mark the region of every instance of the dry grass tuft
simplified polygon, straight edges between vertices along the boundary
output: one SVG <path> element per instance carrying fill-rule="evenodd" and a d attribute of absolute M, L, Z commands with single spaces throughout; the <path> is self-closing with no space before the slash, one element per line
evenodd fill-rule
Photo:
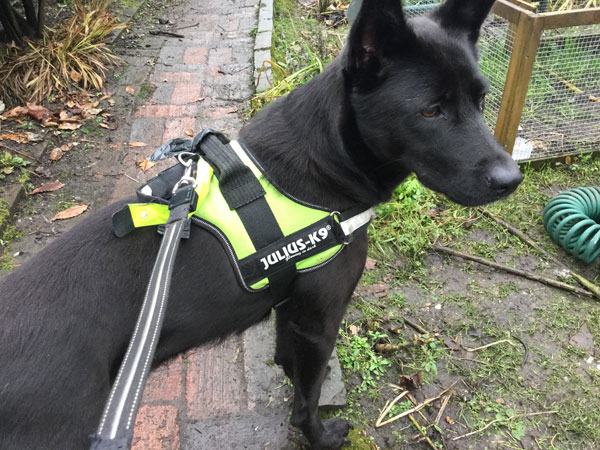
<path fill-rule="evenodd" d="M 75 0 L 75 14 L 64 23 L 53 29 L 48 28 L 42 41 L 26 41 L 26 47 L 21 49 L 9 46 L 2 50 L 0 57 L 0 98 L 21 104 L 28 102 L 39 102 L 48 97 L 53 93 L 57 94 L 66 91 L 68 87 L 77 84 L 85 89 L 92 88 L 99 90 L 103 87 L 105 73 L 108 66 L 117 62 L 118 58 L 107 45 L 107 37 L 113 30 L 124 28 L 124 24 L 119 24 L 114 16 L 108 12 L 109 0 L 90 0 L 84 7 L 80 0 Z"/>

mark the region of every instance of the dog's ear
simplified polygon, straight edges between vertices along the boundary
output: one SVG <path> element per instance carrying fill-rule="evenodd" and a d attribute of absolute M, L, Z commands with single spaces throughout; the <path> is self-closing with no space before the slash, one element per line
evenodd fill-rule
<path fill-rule="evenodd" d="M 373 82 L 384 66 L 386 59 L 392 55 L 409 32 L 404 16 L 400 0 L 363 0 L 362 5 L 349 33 L 345 68 L 360 85 L 361 80 Z"/>
<path fill-rule="evenodd" d="M 438 20 L 442 27 L 466 32 L 470 40 L 474 43 L 478 41 L 481 26 L 496 0 L 445 0 L 432 14 L 433 18 Z"/>

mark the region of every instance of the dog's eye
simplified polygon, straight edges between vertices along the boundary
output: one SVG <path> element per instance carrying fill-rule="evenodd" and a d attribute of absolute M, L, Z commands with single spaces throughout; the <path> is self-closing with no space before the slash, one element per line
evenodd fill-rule
<path fill-rule="evenodd" d="M 441 112 L 439 105 L 435 105 L 421 112 L 422 116 L 429 118 L 437 117 Z"/>

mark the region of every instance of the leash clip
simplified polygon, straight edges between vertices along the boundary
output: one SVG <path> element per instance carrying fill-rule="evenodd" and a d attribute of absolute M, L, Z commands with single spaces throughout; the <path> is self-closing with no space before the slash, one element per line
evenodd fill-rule
<path fill-rule="evenodd" d="M 189 152 L 180 152 L 177 156 L 177 160 L 185 167 L 183 175 L 173 188 L 172 193 L 175 194 L 177 190 L 183 186 L 187 186 L 191 185 L 195 189 L 197 185 L 196 179 L 192 175 L 194 157 L 198 157 L 195 153 Z M 185 160 L 184 157 L 189 157 Z"/>

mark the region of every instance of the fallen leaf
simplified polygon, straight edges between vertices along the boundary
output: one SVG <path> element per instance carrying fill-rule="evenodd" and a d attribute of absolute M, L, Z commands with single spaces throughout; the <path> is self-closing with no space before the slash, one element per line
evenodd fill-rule
<path fill-rule="evenodd" d="M 365 265 L 365 269 L 371 271 L 369 270 L 374 270 L 377 262 L 373 259 L 371 258 L 367 258 Z"/>
<path fill-rule="evenodd" d="M 95 108 L 99 105 L 100 101 L 99 100 L 95 100 L 97 101 L 85 103 L 81 108 L 82 110 Z"/>
<path fill-rule="evenodd" d="M 80 215 L 89 208 L 87 205 L 77 205 L 68 208 L 58 213 L 51 219 L 52 221 L 69 219 Z"/>
<path fill-rule="evenodd" d="M 80 123 L 82 118 L 76 115 L 71 115 L 66 111 L 61 111 L 59 114 L 59 121 L 62 122 Z"/>
<path fill-rule="evenodd" d="M 360 331 L 360 327 L 354 324 L 349 326 L 350 333 L 353 335 L 358 335 L 359 331 Z"/>
<path fill-rule="evenodd" d="M 39 166 L 35 169 L 35 173 L 39 174 L 47 178 L 50 178 L 51 174 L 51 173 L 50 169 L 43 166 Z"/>
<path fill-rule="evenodd" d="M 499 397 L 500 398 L 497 398 L 495 399 L 496 403 L 501 404 L 505 405 L 503 404 L 505 404 L 505 400 L 504 399 Z"/>
<path fill-rule="evenodd" d="M 70 100 L 65 103 L 65 105 L 66 107 L 71 108 L 75 107 L 75 105 L 76 105 L 74 101 Z"/>
<path fill-rule="evenodd" d="M 64 130 L 75 130 L 81 127 L 82 124 L 80 123 L 68 122 L 63 122 L 58 125 L 58 126 L 59 129 Z"/>
<path fill-rule="evenodd" d="M 145 172 L 146 171 L 153 167 L 155 164 L 155 163 L 145 159 L 143 160 L 138 161 L 138 166 L 141 170 Z"/>
<path fill-rule="evenodd" d="M 194 99 L 193 98 L 192 103 L 204 101 L 205 99 L 205 97 L 198 97 Z"/>
<path fill-rule="evenodd" d="M 194 135 L 194 130 L 192 129 L 187 129 L 185 132 L 186 135 L 190 137 L 193 137 Z"/>
<path fill-rule="evenodd" d="M 453 425 L 455 424 L 455 422 L 450 416 L 446 416 L 446 418 L 445 419 L 448 424 Z"/>
<path fill-rule="evenodd" d="M 87 108 L 82 110 L 82 117 L 85 119 L 89 119 L 99 114 L 103 110 L 100 108 Z"/>
<path fill-rule="evenodd" d="M 5 134 L 0 134 L 0 140 L 10 140 L 19 143 L 25 143 L 29 142 L 28 138 L 25 134 L 17 133 L 19 134 L 9 133 L 3 133 Z"/>
<path fill-rule="evenodd" d="M 452 338 L 445 336 L 443 340 L 444 340 L 444 343 L 450 350 L 457 351 L 461 349 L 459 344 Z"/>
<path fill-rule="evenodd" d="M 27 103 L 27 113 L 38 121 L 43 122 L 49 117 L 50 113 L 48 109 L 42 106 L 32 103 Z"/>
<path fill-rule="evenodd" d="M 115 100 L 111 98 L 110 98 L 107 100 L 110 106 L 114 106 L 115 104 Z"/>
<path fill-rule="evenodd" d="M 81 74 L 73 69 L 71 69 L 71 71 L 69 75 L 72 80 L 77 83 L 81 80 Z"/>
<path fill-rule="evenodd" d="M 147 146 L 147 144 L 142 142 L 130 142 L 129 145 L 131 147 L 143 147 Z"/>
<path fill-rule="evenodd" d="M 58 123 L 53 121 L 47 121 L 41 124 L 42 126 L 43 127 L 58 126 Z"/>
<path fill-rule="evenodd" d="M 14 119 L 22 116 L 27 115 L 28 111 L 27 108 L 20 106 L 13 108 L 8 111 L 4 113 L 2 117 L 5 119 Z"/>
<path fill-rule="evenodd" d="M 39 142 L 43 141 L 44 137 L 42 134 L 38 134 L 31 132 L 27 132 L 26 135 L 29 142 Z"/>
<path fill-rule="evenodd" d="M 52 150 L 49 155 L 50 160 L 55 161 L 56 161 L 62 158 L 64 154 L 64 152 L 61 148 L 57 147 Z"/>
<path fill-rule="evenodd" d="M 402 387 L 409 391 L 418 389 L 420 384 L 422 383 L 424 379 L 422 375 L 418 373 L 414 375 L 401 375 L 398 384 Z"/>
<path fill-rule="evenodd" d="M 109 125 L 103 122 L 100 122 L 98 125 L 103 128 L 108 129 L 110 129 Z"/>
<path fill-rule="evenodd" d="M 53 181 L 51 182 L 45 183 L 38 187 L 34 189 L 31 193 L 31 195 L 37 194 L 40 193 L 50 192 L 58 190 L 65 186 L 64 185 L 64 184 L 57 181 Z"/>
<path fill-rule="evenodd" d="M 130 87 L 132 86 L 127 86 L 125 89 L 126 92 L 131 95 L 134 95 L 134 88 Z"/>

